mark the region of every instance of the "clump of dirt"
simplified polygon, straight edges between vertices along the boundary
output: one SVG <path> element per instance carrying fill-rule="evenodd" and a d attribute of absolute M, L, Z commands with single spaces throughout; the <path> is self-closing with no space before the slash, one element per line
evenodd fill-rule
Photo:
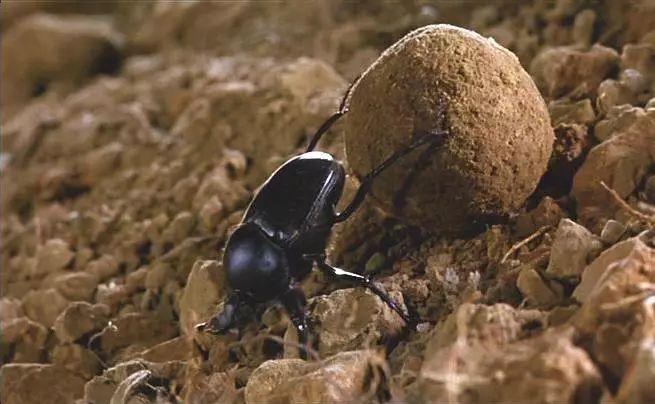
<path fill-rule="evenodd" d="M 380 164 L 395 151 L 402 149 L 425 133 L 434 133 L 435 141 L 443 144 L 431 150 L 429 146 L 422 147 L 418 159 L 405 159 L 379 176 L 373 187 L 373 196 L 386 211 L 406 218 L 413 224 L 433 231 L 460 232 L 479 220 L 505 216 L 519 208 L 534 189 L 544 171 L 552 149 L 553 135 L 546 106 L 535 86 L 514 55 L 490 39 L 486 39 L 473 32 L 447 25 L 426 26 L 410 33 L 383 53 L 358 81 L 352 95 L 346 129 L 346 151 L 350 168 L 361 178 Z"/>
<path fill-rule="evenodd" d="M 1 184 L 0 402 L 9 404 L 53 402 L 128 403 L 140 402 L 247 403 L 302 401 L 341 402 L 517 402 L 654 402 L 655 361 L 652 354 L 655 341 L 655 169 L 655 85 L 653 7 L 647 2 L 586 1 L 457 3 L 299 2 L 37 2 L 3 2 L 1 9 L 3 54 Z M 387 48 L 417 27 L 438 23 L 459 24 L 491 37 L 518 56 L 542 88 L 555 138 L 545 175 L 525 203 L 504 183 L 516 214 L 464 236 L 436 235 L 385 214 L 371 198 L 346 223 L 335 226 L 327 254 L 334 265 L 370 276 L 402 306 L 422 320 L 415 330 L 405 330 L 401 319 L 371 292 L 332 282 L 315 272 L 300 284 L 308 297 L 312 342 L 309 360 L 300 359 L 297 334 L 286 313 L 273 305 L 238 331 L 219 336 L 196 332 L 194 325 L 219 310 L 228 288 L 221 263 L 221 249 L 258 186 L 285 159 L 302 151 L 309 137 L 336 108 L 348 82 L 365 69 Z M 336 124 L 319 147 L 344 160 L 343 123 Z M 349 202 L 360 182 L 350 174 L 339 209 Z M 409 132 L 388 134 L 389 152 L 408 140 Z M 432 99 L 416 99 L 408 108 L 430 115 Z M 387 93 L 365 101 L 360 88 L 354 102 L 394 102 Z M 394 126 L 403 116 L 370 115 Z M 518 168 L 533 163 L 516 153 L 511 160 Z M 477 106 L 489 96 L 478 90 L 478 101 L 460 104 Z M 483 122 L 458 122 L 457 131 Z M 466 195 L 471 189 L 450 189 L 453 195 Z M 426 199 L 425 214 L 439 201 Z M 502 60 L 509 54 L 492 45 Z M 471 137 L 487 143 L 487 133 Z M 485 186 L 498 187 L 489 174 Z M 528 110 L 517 102 L 512 112 Z"/>

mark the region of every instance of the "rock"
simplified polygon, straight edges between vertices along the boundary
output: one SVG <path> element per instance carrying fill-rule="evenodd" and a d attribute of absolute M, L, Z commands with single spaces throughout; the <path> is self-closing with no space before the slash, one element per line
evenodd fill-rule
<path fill-rule="evenodd" d="M 376 252 L 367 260 L 364 269 L 364 274 L 373 274 L 377 272 L 383 268 L 387 261 L 387 257 L 381 252 Z"/>
<path fill-rule="evenodd" d="M 59 315 L 53 325 L 53 328 L 60 342 L 65 343 L 71 343 L 76 341 L 80 338 L 91 333 L 93 331 L 100 330 L 107 324 L 109 312 L 109 308 L 105 305 L 99 304 L 92 305 L 85 302 L 73 302 Z"/>
<path fill-rule="evenodd" d="M 93 258 L 94 252 L 89 248 L 84 247 L 77 250 L 74 261 L 74 270 L 78 271 L 82 271 L 91 260 Z"/>
<path fill-rule="evenodd" d="M 149 267 L 143 266 L 127 275 L 125 281 L 125 286 L 131 290 L 145 289 L 146 280 L 149 272 Z"/>
<path fill-rule="evenodd" d="M 64 240 L 58 239 L 50 239 L 38 250 L 36 258 L 37 258 L 37 262 L 35 272 L 30 275 L 35 276 L 40 276 L 55 272 L 65 267 L 70 263 L 74 256 L 74 254 L 70 249 L 69 245 Z"/>
<path fill-rule="evenodd" d="M 641 71 L 630 68 L 626 69 L 621 71 L 619 75 L 619 81 L 631 91 L 639 101 L 640 98 L 639 96 L 648 91 L 649 84 L 649 80 Z"/>
<path fill-rule="evenodd" d="M 241 186 L 237 186 L 229 179 L 229 174 L 225 168 L 219 167 L 208 173 L 201 182 L 192 204 L 200 208 L 215 196 L 220 194 L 220 201 L 227 212 L 233 212 L 235 208 L 249 197 L 249 193 Z"/>
<path fill-rule="evenodd" d="M 164 287 L 167 282 L 174 276 L 173 268 L 167 263 L 163 262 L 155 262 L 147 272 L 145 280 L 145 288 L 156 291 Z"/>
<path fill-rule="evenodd" d="M 111 281 L 107 283 L 98 285 L 95 297 L 95 301 L 108 307 L 111 313 L 116 313 L 120 307 L 128 301 L 133 292 L 129 287 L 123 284 L 117 284 Z"/>
<path fill-rule="evenodd" d="M 91 301 L 99 281 L 98 277 L 92 273 L 82 272 L 74 272 L 60 275 L 54 279 L 54 286 L 65 298 L 71 301 Z"/>
<path fill-rule="evenodd" d="M 571 193 L 577 202 L 577 211 L 582 223 L 590 227 L 602 217 L 613 217 L 616 210 L 616 204 L 611 195 L 600 184 L 600 180 L 604 182 L 624 198 L 633 192 L 655 160 L 655 110 L 650 110 L 644 115 L 623 131 L 591 149 L 584 163 L 575 175 Z"/>
<path fill-rule="evenodd" d="M 486 255 L 490 262 L 500 262 L 510 247 L 509 246 L 510 236 L 509 229 L 500 225 L 494 225 L 489 227 L 485 233 Z M 469 278 L 467 280 L 473 291 L 477 291 L 479 287 L 479 272 L 476 271 L 468 274 Z M 476 280 L 472 279 L 477 276 Z"/>
<path fill-rule="evenodd" d="M 596 44 L 586 51 L 582 51 L 567 47 L 559 47 L 542 50 L 533 60 L 529 70 L 537 85 L 544 94 L 551 98 L 558 98 L 577 89 L 586 95 L 593 95 L 601 82 L 618 66 L 619 56 L 615 50 Z"/>
<path fill-rule="evenodd" d="M 170 223 L 167 228 L 163 231 L 162 236 L 163 241 L 177 244 L 188 237 L 195 223 L 195 218 L 190 212 L 187 211 L 178 213 Z"/>
<path fill-rule="evenodd" d="M 628 44 L 624 45 L 621 57 L 621 69 L 634 69 L 640 72 L 647 80 L 655 80 L 655 62 L 653 61 L 655 58 L 655 44 L 639 43 L 641 44 Z"/>
<path fill-rule="evenodd" d="M 180 302 L 180 327 L 183 333 L 187 335 L 192 335 L 196 332 L 194 326 L 207 320 L 216 313 L 218 305 L 225 294 L 225 290 L 226 284 L 222 267 L 218 261 L 205 260 L 207 261 L 198 260 L 194 264 L 188 277 Z"/>
<path fill-rule="evenodd" d="M 13 109 L 29 100 L 32 96 L 41 94 L 51 86 L 70 88 L 80 84 L 89 77 L 98 73 L 109 73 L 116 70 L 120 62 L 121 37 L 108 22 L 95 18 L 72 15 L 68 16 L 58 16 L 43 14 L 35 14 L 17 23 L 3 36 L 2 47 L 3 60 L 1 66 L 8 84 L 2 87 L 2 105 L 10 105 Z M 25 43 L 36 43 L 40 45 L 38 51 L 26 51 Z"/>
<path fill-rule="evenodd" d="M 436 326 L 431 333 L 425 349 L 430 350 L 436 350 L 453 345 L 458 341 L 477 342 L 484 344 L 496 344 L 501 345 L 527 337 L 533 331 L 537 331 L 545 327 L 545 313 L 538 310 L 530 310 L 516 309 L 507 304 L 501 303 L 490 305 L 464 303 L 454 312 Z"/>
<path fill-rule="evenodd" d="M 603 390 L 602 377 L 587 354 L 571 342 L 570 333 L 550 331 L 533 338 L 529 338 L 501 346 L 460 342 L 436 350 L 426 349 L 424 360 L 417 383 L 419 397 L 412 397 L 420 402 L 433 402 L 448 401 L 473 403 L 496 402 L 528 402 L 539 396 L 539 402 L 548 403 L 570 402 L 578 399 L 585 401 L 598 400 Z"/>
<path fill-rule="evenodd" d="M 573 293 L 573 297 L 580 302 L 585 303 L 593 292 L 598 286 L 600 281 L 605 278 L 605 274 L 611 265 L 615 263 L 623 260 L 629 256 L 636 248 L 645 248 L 644 242 L 648 237 L 648 231 L 640 235 L 621 242 L 614 245 L 606 250 L 587 267 L 584 270 L 581 281 Z"/>
<path fill-rule="evenodd" d="M 99 347 L 104 353 L 113 354 L 121 349 L 129 346 L 132 352 L 138 352 L 158 344 L 174 337 L 177 332 L 177 328 L 170 322 L 165 319 L 160 318 L 153 313 L 134 312 L 121 314 L 103 329 L 97 336 L 99 343 Z"/>
<path fill-rule="evenodd" d="M 121 160 L 125 152 L 124 147 L 120 142 L 111 142 L 87 153 L 82 157 L 81 168 L 80 169 L 83 174 L 81 182 L 90 187 L 95 185 L 99 181 L 115 170 L 119 170 L 122 163 Z"/>
<path fill-rule="evenodd" d="M 542 198 L 536 208 L 530 212 L 531 214 L 535 230 L 545 226 L 557 226 L 561 220 L 567 216 L 566 214 L 555 200 L 547 196 Z"/>
<path fill-rule="evenodd" d="M 377 386 L 365 386 L 370 377 L 379 383 L 383 381 L 375 378 L 384 377 L 377 365 L 377 361 L 382 359 L 373 351 L 353 351 L 339 353 L 322 362 L 308 362 L 298 359 L 283 359 L 266 361 L 256 369 L 251 375 L 245 390 L 245 403 L 326 402 L 334 403 L 357 400 L 367 401 L 365 394 L 369 391 L 373 392 Z"/>
<path fill-rule="evenodd" d="M 39 362 L 42 360 L 48 335 L 48 331 L 44 326 L 25 317 L 20 317 L 2 322 L 2 339 L 0 343 L 2 347 L 3 357 L 4 360 L 4 352 L 11 352 L 10 361 L 17 363 Z"/>
<path fill-rule="evenodd" d="M 555 234 L 550 256 L 550 260 L 545 273 L 548 277 L 564 280 L 569 280 L 578 281 L 589 260 L 602 249 L 602 245 L 599 239 L 582 226 L 568 219 L 562 219 L 559 224 Z"/>
<path fill-rule="evenodd" d="M 560 325 L 564 324 L 576 313 L 579 308 L 579 305 L 571 305 L 569 306 L 560 306 L 553 308 L 550 312 L 548 316 L 547 322 L 550 327 L 556 327 Z"/>
<path fill-rule="evenodd" d="M 548 285 L 535 269 L 528 265 L 525 265 L 520 271 L 517 280 L 517 287 L 526 300 L 533 305 L 540 306 L 551 306 L 559 302 L 560 298 Z"/>
<path fill-rule="evenodd" d="M 602 230 L 600 237 L 605 244 L 612 245 L 616 243 L 626 231 L 626 226 L 622 223 L 615 220 L 608 220 Z"/>
<path fill-rule="evenodd" d="M 7 321 L 10 321 L 23 316 L 22 304 L 20 300 L 14 298 L 8 297 L 2 297 L 0 300 L 0 324 L 1 324 Z"/>
<path fill-rule="evenodd" d="M 85 271 L 94 276 L 101 281 L 106 280 L 118 274 L 119 270 L 119 263 L 114 256 L 109 254 L 105 254 L 98 259 L 90 262 L 86 265 Z"/>
<path fill-rule="evenodd" d="M 573 39 L 577 45 L 584 47 L 588 47 L 591 45 L 594 31 L 594 25 L 597 19 L 597 16 L 595 11 L 591 9 L 586 9 L 579 12 L 575 17 L 573 25 L 573 31 L 572 33 Z"/>
<path fill-rule="evenodd" d="M 411 32 L 384 52 L 364 73 L 353 89 L 346 126 L 346 153 L 350 167 L 360 179 L 394 152 L 406 147 L 412 140 L 412 131 L 448 131 L 443 144 L 430 153 L 428 165 L 416 175 L 411 184 L 404 185 L 408 173 L 416 163 L 413 159 L 403 159 L 377 177 L 372 193 L 375 202 L 387 212 L 403 217 L 413 224 L 427 229 L 458 233 L 470 226 L 471 222 L 498 215 L 502 216 L 517 209 L 533 191 L 545 169 L 552 148 L 553 136 L 546 107 L 533 82 L 514 55 L 493 41 L 470 31 L 446 25 L 430 25 Z M 408 188 L 401 206 L 393 201 L 403 186 Z M 516 154 L 525 155 L 525 159 L 515 159 Z"/>
<path fill-rule="evenodd" d="M 64 3 L 53 3 L 46 1 L 36 1 L 27 3 L 21 2 L 15 2 L 7 3 L 2 11 L 2 30 L 5 31 L 11 26 L 24 18 L 36 13 L 45 12 L 55 14 L 69 14 L 73 13 L 82 14 L 107 14 L 116 11 L 116 3 L 111 1 L 104 3 L 88 3 L 82 0 L 76 0 Z"/>
<path fill-rule="evenodd" d="M 649 202 L 655 204 L 655 175 L 651 175 L 646 179 L 644 188 L 644 192 L 646 197 Z"/>
<path fill-rule="evenodd" d="M 649 247 L 655 240 L 653 232 L 646 232 L 640 236 L 617 244 L 597 259 L 608 263 L 595 285 L 582 284 L 577 288 L 591 291 L 585 295 L 576 290 L 575 297 L 583 302 L 582 307 L 571 320 L 581 338 L 588 342 L 591 354 L 608 375 L 619 381 L 634 362 L 642 342 L 652 338 L 653 328 L 652 308 L 648 302 L 652 285 L 655 284 L 655 249 Z M 617 258 L 610 261 L 610 254 Z M 624 257 L 618 257 L 622 251 Z"/>
<path fill-rule="evenodd" d="M 117 387 L 117 383 L 114 382 L 103 376 L 96 376 L 84 385 L 84 402 L 93 403 L 110 403 L 113 395 Z"/>
<path fill-rule="evenodd" d="M 243 403 L 243 398 L 239 394 L 234 386 L 235 382 L 234 377 L 228 373 L 222 373 L 216 372 L 208 375 L 198 372 L 187 376 L 186 394 L 184 397 L 184 402 L 195 403 L 233 403 L 238 402 L 239 397 Z"/>
<path fill-rule="evenodd" d="M 187 361 L 193 357 L 194 350 L 192 342 L 189 338 L 181 336 L 158 344 L 139 353 L 137 356 L 142 359 L 151 362 Z"/>
<path fill-rule="evenodd" d="M 557 203 L 551 197 L 545 196 L 534 209 L 527 213 L 517 217 L 516 225 L 516 229 L 519 237 L 528 236 L 544 226 L 555 226 L 567 215 Z"/>
<path fill-rule="evenodd" d="M 555 127 L 562 123 L 567 124 L 575 123 L 576 124 L 589 125 L 595 121 L 596 115 L 591 102 L 589 98 L 578 101 L 571 101 L 564 99 L 553 100 L 548 105 L 549 111 L 551 118 L 552 126 Z"/>
<path fill-rule="evenodd" d="M 623 379 L 616 397 L 616 403 L 642 403 L 653 402 L 655 399 L 655 386 L 652 381 L 655 380 L 655 341 L 651 335 L 641 342 L 631 365 Z"/>
<path fill-rule="evenodd" d="M 51 327 L 54 323 L 57 317 L 68 306 L 69 302 L 54 288 L 40 290 L 33 290 L 28 292 L 23 299 L 23 309 L 27 316 L 31 319 L 42 324 L 47 327 Z"/>
<path fill-rule="evenodd" d="M 655 109 L 655 96 L 648 101 L 644 107 L 645 110 L 654 109 Z"/>
<path fill-rule="evenodd" d="M 613 107 L 640 103 L 640 94 L 643 97 L 644 80 L 640 73 L 630 69 L 622 72 L 622 77 L 618 80 L 608 79 L 603 81 L 598 88 L 597 107 L 600 114 L 607 114 Z"/>
<path fill-rule="evenodd" d="M 145 393 L 149 390 L 149 381 L 153 375 L 149 370 L 141 370 L 131 374 L 117 386 L 110 400 L 111 403 L 138 402 L 146 403 L 149 401 Z"/>
<path fill-rule="evenodd" d="M 23 376 L 44 366 L 37 363 L 15 364 L 9 364 L 4 364 L 0 369 L 0 400 L 5 403 L 11 391 L 12 387 L 19 385 L 18 383 Z"/>
<path fill-rule="evenodd" d="M 312 310 L 312 317 L 315 322 L 316 334 L 318 338 L 318 350 L 321 356 L 329 356 L 342 351 L 351 350 L 362 345 L 366 340 L 370 343 L 375 343 L 386 337 L 390 337 L 398 333 L 404 326 L 403 320 L 380 299 L 370 291 L 360 288 L 337 290 L 326 296 L 317 296 L 311 300 Z M 404 310 L 399 294 L 392 293 L 391 296 L 401 305 L 401 309 Z"/>
<path fill-rule="evenodd" d="M 159 364 L 140 360 L 134 360 L 121 363 L 104 371 L 102 375 L 96 376 L 84 386 L 84 402 L 95 403 L 143 403 L 150 402 L 144 394 L 151 393 L 155 396 L 154 400 L 158 402 L 169 402 L 173 401 L 171 397 L 165 397 L 166 386 L 170 390 L 174 390 L 176 385 L 182 385 L 185 368 L 184 362 L 173 361 Z M 155 388 L 154 384 L 162 387 Z"/>
<path fill-rule="evenodd" d="M 172 198 L 173 200 L 180 210 L 188 208 L 191 202 L 188 196 L 194 194 L 197 190 L 199 183 L 198 179 L 194 176 L 189 176 L 182 179 L 174 185 L 171 191 L 173 195 Z M 194 220 L 189 220 L 188 216 L 190 212 L 183 211 L 178 214 L 178 216 L 182 215 L 180 219 L 177 219 L 183 221 L 177 225 L 179 227 L 173 232 L 188 231 L 194 226 Z M 193 219 L 193 215 L 191 215 L 191 219 Z M 189 229 L 185 229 L 188 225 Z"/>
<path fill-rule="evenodd" d="M 51 356 L 52 363 L 68 370 L 82 377 L 87 380 L 98 374 L 101 368 L 101 364 L 97 356 L 91 351 L 80 345 L 74 344 L 57 345 L 53 350 Z"/>
<path fill-rule="evenodd" d="M 203 205 L 199 214 L 200 222 L 206 232 L 214 232 L 218 223 L 223 217 L 225 213 L 223 205 L 217 197 L 213 196 Z"/>
<path fill-rule="evenodd" d="M 0 402 L 7 404 L 42 403 L 71 403 L 82 397 L 85 382 L 83 378 L 57 365 L 21 364 L 7 364 L 0 368 L 0 379 L 1 383 Z"/>
<path fill-rule="evenodd" d="M 605 118 L 599 121 L 595 126 L 594 131 L 594 135 L 599 141 L 603 142 L 611 137 L 615 134 L 620 133 L 639 120 L 647 113 L 642 108 L 634 107 L 630 105 L 621 105 L 610 108 Z"/>

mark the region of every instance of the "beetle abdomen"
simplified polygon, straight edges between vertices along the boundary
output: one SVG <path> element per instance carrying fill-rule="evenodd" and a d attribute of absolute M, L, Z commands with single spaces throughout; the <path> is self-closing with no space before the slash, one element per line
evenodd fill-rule
<path fill-rule="evenodd" d="M 342 192 L 346 173 L 340 163 L 333 159 L 331 155 L 321 152 L 308 152 L 290 159 L 274 172 L 257 192 L 246 213 L 244 221 L 253 221 L 263 228 L 268 234 L 284 242 L 291 242 L 302 237 L 305 232 L 311 233 L 315 228 L 331 222 L 334 206 L 338 201 Z"/>

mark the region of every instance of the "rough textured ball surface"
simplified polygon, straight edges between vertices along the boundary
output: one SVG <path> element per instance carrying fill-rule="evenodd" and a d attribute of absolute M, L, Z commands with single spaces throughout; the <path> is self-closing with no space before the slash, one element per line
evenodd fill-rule
<path fill-rule="evenodd" d="M 546 106 L 530 76 L 524 71 L 515 55 L 492 40 L 467 30 L 447 25 L 431 25 L 413 31 L 385 51 L 364 73 L 352 92 L 346 124 L 346 153 L 350 168 L 361 178 L 395 151 L 400 150 L 411 142 L 413 133 L 420 131 L 447 131 L 444 145 L 434 150 L 419 149 L 385 172 L 375 182 L 372 195 L 378 205 L 388 212 L 429 230 L 448 232 L 460 232 L 476 222 L 503 216 L 519 208 L 533 191 L 546 168 L 554 139 Z"/>

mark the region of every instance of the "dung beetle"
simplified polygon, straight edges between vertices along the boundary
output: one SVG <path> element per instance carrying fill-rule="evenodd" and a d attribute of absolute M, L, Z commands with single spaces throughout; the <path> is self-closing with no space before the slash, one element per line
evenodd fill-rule
<path fill-rule="evenodd" d="M 230 289 L 222 310 L 207 322 L 196 325 L 196 330 L 222 334 L 233 328 L 240 328 L 252 318 L 257 309 L 279 302 L 286 310 L 298 333 L 298 341 L 306 348 L 309 329 L 305 295 L 297 284 L 311 272 L 314 264 L 331 278 L 367 288 L 375 294 L 404 320 L 407 326 L 414 326 L 417 322 L 368 277 L 334 267 L 327 262 L 324 251 L 333 226 L 348 219 L 360 206 L 369 192 L 376 177 L 400 158 L 426 144 L 433 148 L 442 143 L 444 131 L 414 131 L 412 142 L 403 149 L 395 152 L 363 178 L 353 198 L 343 211 L 336 213 L 336 206 L 341 196 L 345 181 L 345 167 L 330 154 L 314 150 L 321 137 L 337 120 L 348 112 L 347 102 L 357 79 L 348 88 L 337 111 L 324 122 L 313 136 L 305 152 L 286 161 L 257 190 L 241 221 L 227 241 L 223 257 L 223 266 Z M 304 349 L 301 354 L 306 357 Z"/>

